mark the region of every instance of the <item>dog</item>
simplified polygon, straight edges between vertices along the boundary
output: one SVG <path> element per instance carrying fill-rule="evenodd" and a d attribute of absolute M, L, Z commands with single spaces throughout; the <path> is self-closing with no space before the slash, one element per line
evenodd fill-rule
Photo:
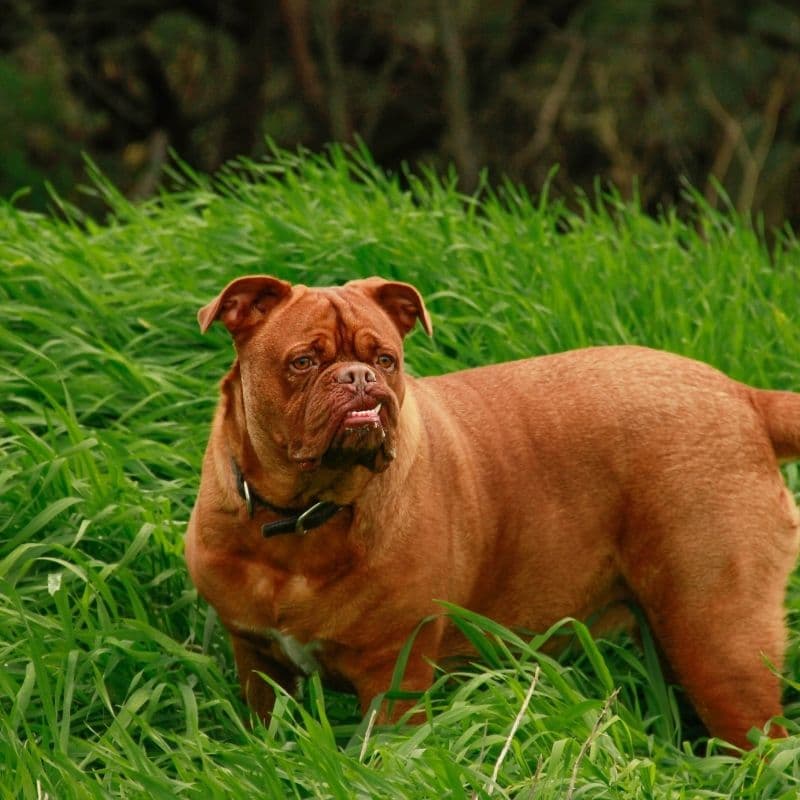
<path fill-rule="evenodd" d="M 616 626 L 631 601 L 641 607 L 673 673 L 684 688 L 711 734 L 748 748 L 747 732 L 781 714 L 779 676 L 785 647 L 784 594 L 798 551 L 800 516 L 779 472 L 779 460 L 800 457 L 800 394 L 753 389 L 698 361 L 638 346 L 594 347 L 418 379 L 404 372 L 403 338 L 418 324 L 431 335 L 431 320 L 419 292 L 409 284 L 372 277 L 332 288 L 312 288 L 257 274 L 236 279 L 197 314 L 202 332 L 219 319 L 234 338 L 236 360 L 223 380 L 186 539 L 187 567 L 200 594 L 215 608 L 230 637 L 244 698 L 256 715 L 269 719 L 275 692 L 260 672 L 290 691 L 303 673 L 319 670 L 325 680 L 354 689 L 363 710 L 389 688 L 399 652 L 417 630 L 400 688 L 419 693 L 431 685 L 435 663 L 470 652 L 437 600 L 474 610 L 511 628 L 540 632 L 562 618 L 594 619 L 595 633 Z M 787 735 L 775 722 L 770 735 Z"/>

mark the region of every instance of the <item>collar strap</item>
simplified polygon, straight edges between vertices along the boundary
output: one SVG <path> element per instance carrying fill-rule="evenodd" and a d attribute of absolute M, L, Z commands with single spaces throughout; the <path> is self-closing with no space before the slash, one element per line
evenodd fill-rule
<path fill-rule="evenodd" d="M 329 501 L 316 503 L 300 513 L 291 516 L 287 518 L 264 524 L 262 528 L 262 535 L 266 538 L 286 533 L 293 533 L 301 535 L 322 525 L 344 507 Z"/>
<path fill-rule="evenodd" d="M 239 495 L 245 502 L 248 515 L 252 520 L 257 506 L 263 507 L 285 518 L 262 525 L 262 534 L 265 538 L 288 533 L 302 535 L 322 525 L 345 507 L 329 501 L 316 502 L 309 507 L 301 510 L 284 508 L 274 505 L 260 496 L 250 487 L 236 461 L 232 458 L 232 465 Z"/>

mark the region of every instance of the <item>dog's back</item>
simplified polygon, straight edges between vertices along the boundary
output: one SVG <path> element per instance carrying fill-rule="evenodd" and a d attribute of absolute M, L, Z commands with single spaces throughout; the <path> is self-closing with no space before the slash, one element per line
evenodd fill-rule
<path fill-rule="evenodd" d="M 743 745 L 748 728 L 780 713 L 778 680 L 763 663 L 764 657 L 780 668 L 784 647 L 783 596 L 798 550 L 798 512 L 778 470 L 778 459 L 800 455 L 800 395 L 752 389 L 697 361 L 640 347 L 601 347 L 464 371 L 421 381 L 416 393 L 423 414 L 442 415 L 452 421 L 449 431 L 435 435 L 471 443 L 458 452 L 457 469 L 466 473 L 466 483 L 484 491 L 476 521 L 491 544 L 482 543 L 485 558 L 467 605 L 508 624 L 541 630 L 564 615 L 586 616 L 631 595 L 642 605 L 671 663 L 711 729 Z"/>

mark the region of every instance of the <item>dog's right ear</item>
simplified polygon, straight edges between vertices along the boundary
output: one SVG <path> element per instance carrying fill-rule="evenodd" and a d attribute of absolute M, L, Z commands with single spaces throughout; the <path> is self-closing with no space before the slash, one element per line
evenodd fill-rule
<path fill-rule="evenodd" d="M 230 282 L 215 299 L 199 310 L 197 317 L 201 332 L 205 333 L 214 321 L 220 319 L 232 335 L 236 336 L 264 319 L 274 306 L 291 293 L 291 283 L 270 276 L 253 275 L 239 278 Z"/>

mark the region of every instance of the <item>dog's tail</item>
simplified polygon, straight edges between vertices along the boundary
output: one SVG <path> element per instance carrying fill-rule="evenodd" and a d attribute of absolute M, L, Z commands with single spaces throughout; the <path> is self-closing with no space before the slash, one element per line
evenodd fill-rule
<path fill-rule="evenodd" d="M 754 390 L 752 395 L 755 406 L 760 411 L 763 418 L 776 455 L 780 459 L 795 459 L 800 458 L 800 393 L 785 391 Z"/>

